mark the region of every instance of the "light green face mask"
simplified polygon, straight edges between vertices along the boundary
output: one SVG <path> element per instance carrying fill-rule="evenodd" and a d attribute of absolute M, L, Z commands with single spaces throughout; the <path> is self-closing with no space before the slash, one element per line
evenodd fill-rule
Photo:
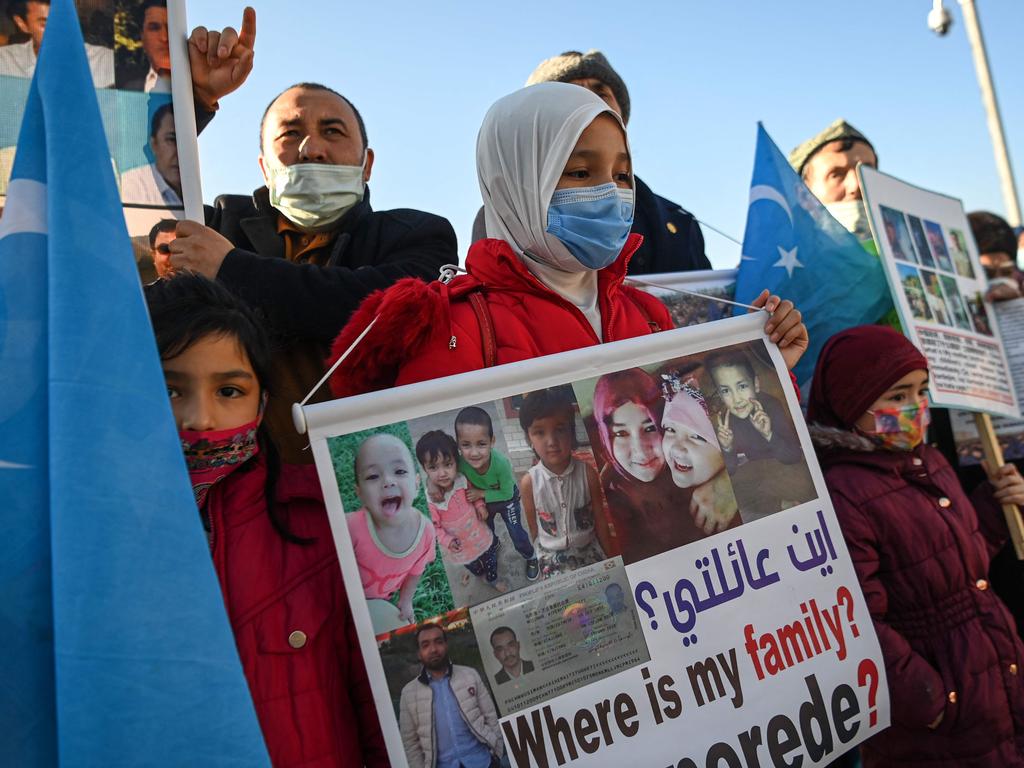
<path fill-rule="evenodd" d="M 852 200 L 824 204 L 825 207 L 832 216 L 850 232 L 856 236 L 859 241 L 863 242 L 873 239 L 868 221 L 866 208 L 863 200 Z"/>
<path fill-rule="evenodd" d="M 304 163 L 287 166 L 274 167 L 269 170 L 267 182 L 271 204 L 287 218 L 301 228 L 309 230 L 321 229 L 335 223 L 349 210 L 363 199 L 365 193 L 364 170 L 366 158 L 364 153 L 363 164 L 357 166 Z"/>

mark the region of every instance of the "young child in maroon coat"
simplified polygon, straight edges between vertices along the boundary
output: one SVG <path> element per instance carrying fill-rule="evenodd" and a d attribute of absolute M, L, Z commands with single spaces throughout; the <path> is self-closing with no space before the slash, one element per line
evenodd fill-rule
<path fill-rule="evenodd" d="M 882 646 L 891 705 L 892 726 L 863 744 L 864 767 L 912 766 L 976 768 L 1024 766 L 1024 650 L 1008 612 L 988 586 L 989 557 L 1008 536 L 1000 503 L 1024 503 L 1024 481 L 1011 464 L 990 471 L 990 480 L 968 501 L 951 466 L 938 451 L 923 442 L 928 421 L 928 362 L 906 338 L 888 327 L 864 326 L 840 332 L 823 348 L 814 376 L 808 416 L 830 494 Z"/>
<path fill-rule="evenodd" d="M 148 285 L 146 294 L 172 407 L 229 618 L 270 759 L 275 766 L 389 766 L 342 581 L 327 516 L 314 467 L 281 465 L 261 423 L 268 390 L 269 347 L 266 335 L 249 309 L 219 284 L 189 273 Z"/>

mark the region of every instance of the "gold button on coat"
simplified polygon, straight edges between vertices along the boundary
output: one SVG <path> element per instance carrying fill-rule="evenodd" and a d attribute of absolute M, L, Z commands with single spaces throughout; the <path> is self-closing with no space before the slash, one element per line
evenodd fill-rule
<path fill-rule="evenodd" d="M 676 234 L 678 230 L 675 224 L 671 221 L 666 223 L 666 227 L 669 232 L 673 234 Z"/>
<path fill-rule="evenodd" d="M 947 696 L 949 703 L 953 704 L 957 703 L 957 695 L 956 691 L 950 691 Z"/>
<path fill-rule="evenodd" d="M 288 638 L 288 642 L 293 648 L 298 649 L 304 647 L 307 641 L 307 636 L 302 630 L 296 630 L 291 632 Z"/>
<path fill-rule="evenodd" d="M 939 506 L 943 508 L 947 508 L 951 506 L 952 503 L 950 499 L 946 497 L 941 497 L 938 501 Z"/>
<path fill-rule="evenodd" d="M 1016 675 L 1018 672 L 1018 668 L 1017 664 L 1013 663 L 1012 662 L 1009 666 L 1009 670 L 1011 674 Z"/>
<path fill-rule="evenodd" d="M 976 581 L 976 586 L 978 590 L 983 591 L 987 590 L 988 586 L 988 582 L 984 579 L 980 579 Z"/>

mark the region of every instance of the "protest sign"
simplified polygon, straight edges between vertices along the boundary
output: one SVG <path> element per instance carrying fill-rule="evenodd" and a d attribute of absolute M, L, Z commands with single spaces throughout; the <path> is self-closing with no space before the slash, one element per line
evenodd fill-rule
<path fill-rule="evenodd" d="M 930 398 L 933 405 L 981 412 L 1019 418 L 1018 403 L 997 322 L 984 298 L 987 285 L 961 201 L 921 189 L 862 165 L 859 172 L 876 244 L 880 252 L 904 332 L 927 357 L 930 371 Z"/>
<path fill-rule="evenodd" d="M 423 766 L 436 752 L 431 680 L 449 681 L 462 717 L 446 721 L 481 750 L 507 754 L 511 766 L 675 765 L 821 765 L 889 725 L 887 685 L 880 649 L 781 355 L 763 336 L 763 316 L 758 313 L 314 405 L 295 413 L 310 437 L 358 633 L 392 765 Z"/>
<path fill-rule="evenodd" d="M 1008 301 L 997 302 L 990 305 L 997 319 L 1016 392 L 1018 403 L 1024 398 L 1024 391 L 1021 387 L 1024 382 L 1024 298 Z M 950 412 L 959 461 L 962 466 L 978 465 L 984 457 L 979 434 L 972 415 L 967 412 L 952 410 Z M 991 420 L 1006 460 L 1024 460 L 1024 419 L 996 418 Z"/>
<path fill-rule="evenodd" d="M 143 280 L 148 283 L 157 276 L 151 240 L 158 245 L 173 238 L 173 220 L 187 217 L 202 221 L 202 201 L 194 108 L 186 45 L 185 0 L 169 0 L 166 7 L 146 5 L 142 0 L 80 0 L 76 2 L 93 80 L 133 250 Z M 49 3 L 31 3 L 27 7 L 28 20 L 13 13 L 0 18 L 0 210 L 4 205 L 20 127 L 46 17 L 50 10 Z"/>
<path fill-rule="evenodd" d="M 706 270 L 633 276 L 627 278 L 631 284 L 657 297 L 668 309 L 675 327 L 680 328 L 729 317 L 733 314 L 731 302 L 734 298 L 738 269 L 725 270 Z M 712 299 L 723 299 L 727 301 L 718 301 Z"/>

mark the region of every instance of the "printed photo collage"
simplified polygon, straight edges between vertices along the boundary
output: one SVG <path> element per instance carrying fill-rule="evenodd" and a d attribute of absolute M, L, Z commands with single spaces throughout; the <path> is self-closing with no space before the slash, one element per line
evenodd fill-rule
<path fill-rule="evenodd" d="M 168 255 L 160 252 L 160 247 L 173 239 L 176 221 L 184 216 L 182 189 L 172 95 L 167 0 L 76 0 L 88 60 L 110 146 L 112 166 L 124 206 L 125 218 L 141 280 L 147 283 L 168 272 Z M 22 116 L 50 8 L 50 2 L 8 2 L 0 20 L 0 156 L 0 216 L 13 167 Z"/>
<path fill-rule="evenodd" d="M 762 341 L 757 341 L 450 411 L 329 439 L 328 443 L 360 575 L 392 697 L 400 722 L 402 690 L 425 683 L 426 670 L 447 663 L 472 667 L 486 683 L 502 717 L 649 660 L 625 566 L 815 499 L 817 495 L 780 382 Z"/>
<path fill-rule="evenodd" d="M 938 223 L 882 205 L 880 209 L 884 223 L 885 235 L 894 255 L 901 285 L 914 319 L 975 333 L 992 336 L 991 324 L 982 294 L 977 288 L 976 276 L 970 260 L 965 232 L 951 227 L 947 231 Z"/>

